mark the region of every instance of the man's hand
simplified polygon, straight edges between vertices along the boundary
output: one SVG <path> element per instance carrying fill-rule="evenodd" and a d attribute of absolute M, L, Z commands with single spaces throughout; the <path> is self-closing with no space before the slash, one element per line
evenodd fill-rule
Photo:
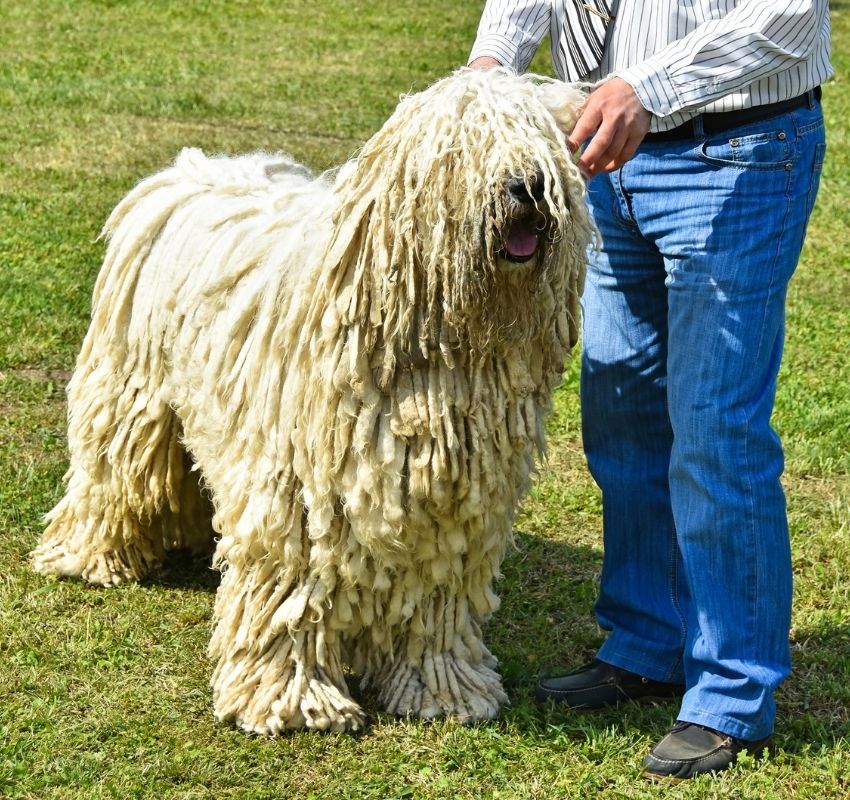
<path fill-rule="evenodd" d="M 473 69 L 488 69 L 501 66 L 499 61 L 489 56 L 481 56 L 470 62 L 468 66 Z"/>
<path fill-rule="evenodd" d="M 579 159 L 578 165 L 587 176 L 591 177 L 601 172 L 610 172 L 620 167 L 632 157 L 649 129 L 652 114 L 644 108 L 634 90 L 626 81 L 615 77 L 603 83 L 590 94 L 580 110 L 580 116 L 568 140 L 569 147 L 575 152 L 589 135 L 593 137 Z"/>

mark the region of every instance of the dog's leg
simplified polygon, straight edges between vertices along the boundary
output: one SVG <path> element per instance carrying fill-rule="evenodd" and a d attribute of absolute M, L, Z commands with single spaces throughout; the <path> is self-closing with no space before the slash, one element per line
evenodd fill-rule
<path fill-rule="evenodd" d="M 217 661 L 212 679 L 215 713 L 218 719 L 232 721 L 247 731 L 274 736 L 285 730 L 305 727 L 318 730 L 357 730 L 363 727 L 365 719 L 362 709 L 349 695 L 344 676 L 340 652 L 339 633 L 329 620 L 332 610 L 327 601 L 332 574 L 314 570 L 295 575 L 271 556 L 226 566 L 216 600 L 216 626 L 210 644 L 210 656 Z"/>
<path fill-rule="evenodd" d="M 205 490 L 199 471 L 193 470 L 194 462 L 188 452 L 184 450 L 182 463 L 175 462 L 169 479 L 170 494 L 161 511 L 162 523 L 162 536 L 165 550 L 186 550 L 197 556 L 206 556 L 212 552 L 214 543 L 212 521 L 213 509 L 209 493 Z"/>
<path fill-rule="evenodd" d="M 144 528 L 128 504 L 110 495 L 110 491 L 84 471 L 72 467 L 67 493 L 48 516 L 49 524 L 38 546 L 32 554 L 35 569 L 42 573 L 81 578 L 90 583 L 107 586 L 116 585 L 140 579 L 159 563 L 162 555 L 161 537 L 151 535 L 149 528 Z"/>
<path fill-rule="evenodd" d="M 451 716 L 465 723 L 494 718 L 502 705 L 509 702 L 495 668 L 496 660 L 483 643 L 480 629 L 467 598 L 443 591 L 433 594 L 430 602 L 417 609 L 402 636 L 394 643 L 394 657 L 384 657 L 377 670 L 365 676 L 364 683 L 377 685 L 380 703 L 390 713 L 402 716 L 410 715 L 428 718 Z"/>
<path fill-rule="evenodd" d="M 179 424 L 170 408 L 156 393 L 135 376 L 128 376 L 102 355 L 82 360 L 69 388 L 69 436 L 70 464 L 65 495 L 47 516 L 48 526 L 33 556 L 36 571 L 78 577 L 95 584 L 114 585 L 142 578 L 159 563 L 163 553 L 163 508 L 178 509 L 184 470 L 184 453 L 179 441 Z"/>

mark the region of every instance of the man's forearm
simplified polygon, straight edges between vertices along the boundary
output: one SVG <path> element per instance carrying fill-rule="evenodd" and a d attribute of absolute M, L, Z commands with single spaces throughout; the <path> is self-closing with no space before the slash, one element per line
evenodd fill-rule
<path fill-rule="evenodd" d="M 470 66 L 481 57 L 488 57 L 519 72 L 524 72 L 549 28 L 551 1 L 542 0 L 488 0 L 482 13 L 477 35 L 469 59 Z"/>

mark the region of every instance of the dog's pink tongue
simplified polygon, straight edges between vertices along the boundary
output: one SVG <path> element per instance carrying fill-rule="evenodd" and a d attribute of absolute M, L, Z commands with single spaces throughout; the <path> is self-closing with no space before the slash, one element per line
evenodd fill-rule
<path fill-rule="evenodd" d="M 539 240 L 537 234 L 525 225 L 519 224 L 515 224 L 510 229 L 505 246 L 508 253 L 512 256 L 518 258 L 526 258 L 534 254 L 538 246 Z"/>

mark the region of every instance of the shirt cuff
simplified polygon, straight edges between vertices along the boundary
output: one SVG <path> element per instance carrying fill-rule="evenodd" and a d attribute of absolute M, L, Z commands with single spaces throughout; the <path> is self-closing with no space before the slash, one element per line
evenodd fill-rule
<path fill-rule="evenodd" d="M 520 51 L 519 45 L 506 36 L 494 33 L 489 33 L 478 37 L 474 43 L 467 64 L 484 55 L 494 58 L 502 65 L 513 68 L 517 72 L 523 71 L 525 65 L 521 64 Z"/>
<path fill-rule="evenodd" d="M 643 106 L 657 117 L 664 117 L 681 110 L 687 105 L 680 96 L 670 76 L 662 62 L 654 58 L 650 57 L 640 63 L 614 73 L 608 77 L 618 77 L 624 80 L 632 86 Z"/>

